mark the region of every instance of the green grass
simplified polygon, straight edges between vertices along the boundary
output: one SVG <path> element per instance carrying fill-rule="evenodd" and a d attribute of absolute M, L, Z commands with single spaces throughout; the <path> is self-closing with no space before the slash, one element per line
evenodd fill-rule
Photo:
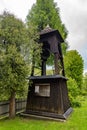
<path fill-rule="evenodd" d="M 75 108 L 73 112 L 66 122 L 51 121 L 43 120 L 42 120 L 26 119 L 21 117 L 20 119 L 20 117 L 16 117 L 16 118 L 12 120 L 6 119 L 0 121 L 0 130 L 87 130 L 87 101 L 86 101 L 84 102 L 83 103 L 81 108 Z"/>

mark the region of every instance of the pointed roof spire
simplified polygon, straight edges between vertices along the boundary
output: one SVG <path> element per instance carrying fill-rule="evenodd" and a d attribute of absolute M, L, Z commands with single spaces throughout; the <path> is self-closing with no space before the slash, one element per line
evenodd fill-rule
<path fill-rule="evenodd" d="M 47 26 L 44 28 L 46 29 L 49 28 L 47 29 L 52 29 L 48 23 Z"/>
<path fill-rule="evenodd" d="M 39 33 L 42 34 L 48 33 L 54 31 L 54 29 L 52 29 L 49 25 L 48 23 L 47 26 Z"/>

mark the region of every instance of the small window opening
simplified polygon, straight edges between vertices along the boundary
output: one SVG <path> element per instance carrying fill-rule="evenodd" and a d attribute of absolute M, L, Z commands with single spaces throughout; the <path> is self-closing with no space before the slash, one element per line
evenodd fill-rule
<path fill-rule="evenodd" d="M 35 95 L 40 96 L 46 97 L 50 97 L 50 84 L 35 84 Z"/>

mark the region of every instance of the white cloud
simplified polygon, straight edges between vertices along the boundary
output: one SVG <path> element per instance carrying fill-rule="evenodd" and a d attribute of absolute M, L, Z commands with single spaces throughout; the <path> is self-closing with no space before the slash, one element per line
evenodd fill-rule
<path fill-rule="evenodd" d="M 55 0 L 58 4 L 58 6 L 60 9 L 61 18 L 62 20 L 69 32 L 67 40 L 69 43 L 70 49 L 75 49 L 79 51 L 79 52 L 82 56 L 84 60 L 85 65 L 85 69 L 87 69 L 87 52 L 86 54 L 87 46 L 87 24 L 86 26 L 87 22 L 87 1 L 85 0 L 74 0 L 76 1 L 72 0 Z"/>
<path fill-rule="evenodd" d="M 27 15 L 29 10 L 33 4 L 33 2 L 34 4 L 36 0 L 16 0 L 18 1 L 14 0 L 0 0 L 0 12 L 1 14 L 3 10 L 7 10 L 11 12 L 12 13 L 13 13 L 18 17 L 22 19 L 24 21 L 26 17 L 26 15 Z"/>

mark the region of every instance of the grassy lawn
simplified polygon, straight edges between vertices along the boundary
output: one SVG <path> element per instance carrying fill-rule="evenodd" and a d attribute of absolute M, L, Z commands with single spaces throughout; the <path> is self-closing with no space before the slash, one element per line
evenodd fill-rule
<path fill-rule="evenodd" d="M 66 122 L 50 121 L 44 120 L 40 120 L 28 119 L 17 117 L 13 120 L 11 120 L 7 119 L 3 120 L 0 121 L 0 130 L 87 130 L 87 100 L 84 102 L 83 103 L 81 108 L 75 108 L 73 112 Z"/>

